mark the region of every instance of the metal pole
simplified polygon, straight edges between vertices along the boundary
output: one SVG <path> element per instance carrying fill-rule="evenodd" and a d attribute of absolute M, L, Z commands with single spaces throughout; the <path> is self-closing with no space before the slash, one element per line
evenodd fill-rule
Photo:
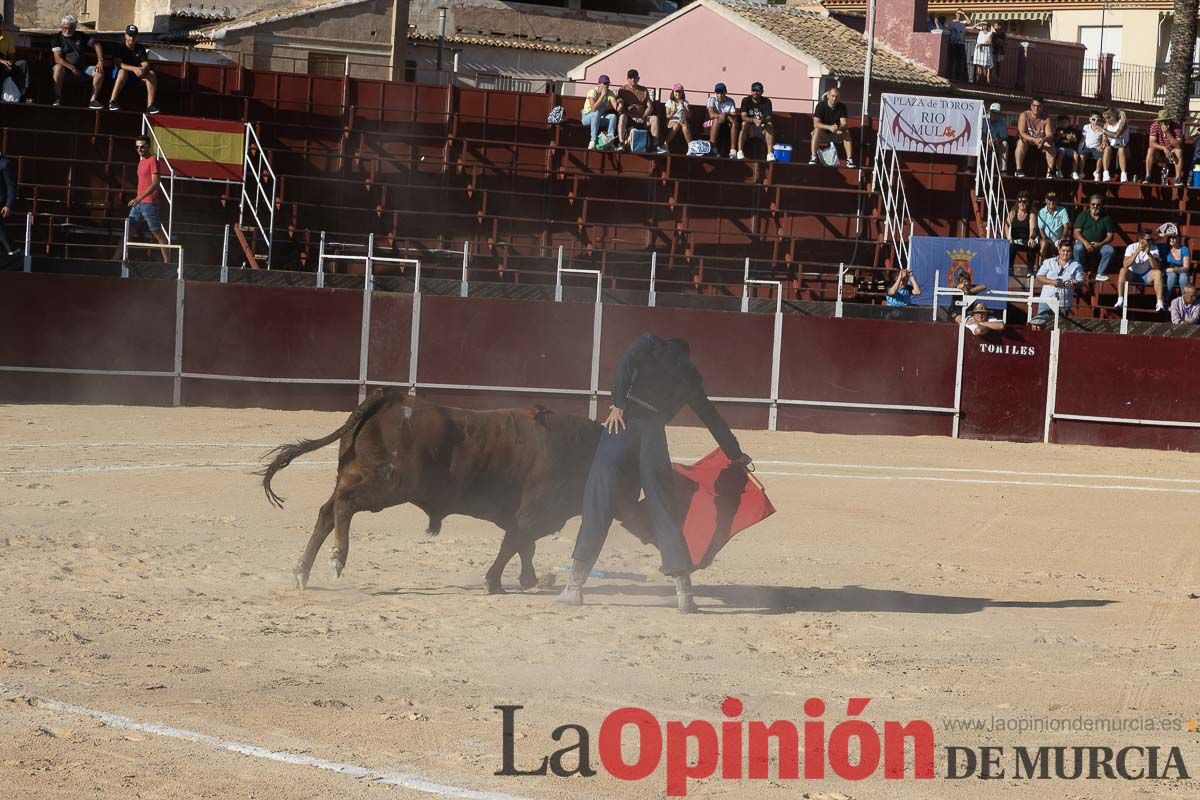
<path fill-rule="evenodd" d="M 860 138 L 858 151 L 860 159 L 860 171 L 864 161 L 864 145 L 867 131 L 870 125 L 869 106 L 873 59 L 875 28 L 876 6 L 875 0 L 868 0 L 867 15 L 867 29 L 866 33 L 867 45 L 865 60 L 860 125 Z"/>
<path fill-rule="evenodd" d="M 958 439 L 961 415 L 961 404 L 962 382 L 964 367 L 965 327 L 967 316 L 964 312 L 958 325 L 958 332 L 955 385 L 954 392 L 954 412 L 952 420 L 952 438 Z"/>
<path fill-rule="evenodd" d="M 31 244 L 32 240 L 32 229 L 33 217 L 32 212 L 27 212 L 25 230 L 25 235 L 23 265 L 23 271 L 27 273 L 31 272 L 32 266 Z"/>
<path fill-rule="evenodd" d="M 409 372 L 410 393 L 415 394 L 417 390 L 417 377 L 421 322 L 421 263 L 417 261 L 415 275 L 410 336 L 410 349 Z"/>
<path fill-rule="evenodd" d="M 649 307 L 656 307 L 656 277 L 657 251 L 652 253 L 650 275 L 650 283 L 648 303 Z"/>
<path fill-rule="evenodd" d="M 443 66 L 444 51 L 447 17 L 447 8 L 443 6 L 439 8 L 439 34 L 436 61 L 437 82 L 440 86 L 441 80 L 441 73 Z"/>
<path fill-rule="evenodd" d="M 228 260 L 231 226 L 226 224 L 224 230 L 224 235 L 222 256 L 220 278 L 221 283 L 228 283 Z"/>
<path fill-rule="evenodd" d="M 563 258 L 563 245 L 558 246 L 555 292 L 555 302 L 561 302 L 563 294 L 562 280 Z"/>
<path fill-rule="evenodd" d="M 596 420 L 598 416 L 598 402 L 599 374 L 601 347 L 603 309 L 601 299 L 601 275 L 597 274 L 596 294 L 594 307 L 592 356 L 590 382 L 589 419 Z"/>
<path fill-rule="evenodd" d="M 777 431 L 780 371 L 781 367 L 781 358 L 783 315 L 781 309 L 782 286 L 779 287 L 777 298 L 777 309 L 774 322 L 770 395 L 771 403 L 769 411 L 768 427 L 769 431 Z"/>
<path fill-rule="evenodd" d="M 324 288 L 325 278 L 324 266 L 325 262 L 325 250 L 326 232 L 322 231 L 320 237 L 317 279 L 317 288 Z"/>
<path fill-rule="evenodd" d="M 121 278 L 129 278 L 128 259 L 129 248 L 128 247 L 130 222 L 127 217 L 124 222 L 123 232 L 122 249 Z"/>
<path fill-rule="evenodd" d="M 933 321 L 937 321 L 938 295 L 938 290 L 940 286 L 940 270 L 935 270 L 933 286 L 933 292 L 932 315 L 931 317 Z M 953 320 L 953 313 L 951 313 L 951 320 Z M 951 308 L 953 311 L 953 300 Z"/>
<path fill-rule="evenodd" d="M 373 287 L 373 276 L 374 234 L 369 234 L 365 269 L 360 340 L 359 389 L 359 404 L 365 400 L 368 369 L 371 305 L 371 299 Z"/>
<path fill-rule="evenodd" d="M 469 248 L 469 243 L 464 240 L 463 247 L 462 270 L 461 274 L 460 291 L 460 297 L 465 298 L 469 297 L 468 270 Z"/>
<path fill-rule="evenodd" d="M 185 282 L 182 278 L 182 251 L 180 257 L 181 272 L 176 284 L 176 301 L 174 355 L 173 400 L 173 406 L 178 407 L 181 403 L 181 384 L 182 380 L 185 292 Z"/>
<path fill-rule="evenodd" d="M 837 293 L 835 305 L 835 318 L 842 318 L 844 309 L 843 302 L 844 282 L 845 272 L 846 272 L 844 263 L 839 263 Z"/>
<path fill-rule="evenodd" d="M 1050 439 L 1056 401 L 1056 395 L 1061 333 L 1059 325 L 1060 308 L 1056 299 L 1050 303 L 1054 316 L 1054 325 L 1050 337 L 1050 349 L 1048 371 L 1046 406 L 1043 443 L 1049 443 Z"/>
<path fill-rule="evenodd" d="M 749 283 L 750 257 L 745 257 L 744 270 L 743 293 L 741 301 L 741 312 L 748 312 L 749 290 Z"/>
<path fill-rule="evenodd" d="M 1121 318 L 1120 333 L 1123 334 L 1128 334 L 1129 329 L 1127 312 L 1128 310 L 1128 295 L 1129 283 L 1126 281 L 1122 296 Z"/>

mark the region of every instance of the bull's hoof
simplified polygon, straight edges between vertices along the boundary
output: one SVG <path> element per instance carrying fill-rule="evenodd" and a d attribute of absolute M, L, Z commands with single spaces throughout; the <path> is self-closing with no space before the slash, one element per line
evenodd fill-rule
<path fill-rule="evenodd" d="M 425 535 L 429 537 L 437 537 L 440 533 L 440 528 L 428 527 L 424 532 Z"/>
<path fill-rule="evenodd" d="M 306 589 L 308 577 L 308 572 L 300 567 L 296 567 L 293 571 L 292 576 L 295 588 L 302 591 Z"/>
<path fill-rule="evenodd" d="M 537 588 L 547 590 L 554 588 L 556 584 L 556 578 L 553 572 L 546 572 L 539 577 L 536 584 Z"/>
<path fill-rule="evenodd" d="M 502 584 L 498 581 L 485 580 L 484 588 L 488 595 L 494 595 L 507 593 L 503 588 Z"/>
<path fill-rule="evenodd" d="M 332 577 L 336 580 L 340 577 L 345 566 L 345 562 L 339 559 L 331 558 L 329 564 Z"/>
<path fill-rule="evenodd" d="M 539 586 L 540 582 L 536 574 L 532 575 L 525 575 L 523 574 L 519 576 L 519 585 L 522 590 L 528 590 Z"/>

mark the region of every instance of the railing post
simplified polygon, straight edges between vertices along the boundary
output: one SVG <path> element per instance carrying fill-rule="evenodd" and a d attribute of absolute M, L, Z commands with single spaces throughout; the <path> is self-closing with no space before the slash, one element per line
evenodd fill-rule
<path fill-rule="evenodd" d="M 559 244 L 557 258 L 555 293 L 555 302 L 561 302 L 563 294 L 562 280 L 563 258 L 563 246 Z"/>
<path fill-rule="evenodd" d="M 748 312 L 749 304 L 749 284 L 750 258 L 746 256 L 744 264 L 743 294 L 741 301 L 741 312 Z"/>
<path fill-rule="evenodd" d="M 365 400 L 368 369 L 371 307 L 371 299 L 373 288 L 374 233 L 369 234 L 364 279 L 360 344 L 359 385 L 359 404 Z"/>
<path fill-rule="evenodd" d="M 1046 409 L 1044 423 L 1043 443 L 1050 443 L 1052 424 L 1055 409 L 1061 333 L 1060 326 L 1060 307 L 1057 299 L 1053 299 L 1050 304 L 1054 317 L 1054 324 L 1050 336 L 1050 347 L 1048 371 Z"/>
<path fill-rule="evenodd" d="M 1128 298 L 1129 282 L 1127 281 L 1124 286 L 1122 297 L 1121 315 L 1120 334 L 1128 334 L 1129 330 L 1128 319 Z"/>
<path fill-rule="evenodd" d="M 317 278 L 317 288 L 324 288 L 325 280 L 325 273 L 324 269 L 325 259 L 325 252 L 326 232 L 322 230 L 320 236 Z"/>
<path fill-rule="evenodd" d="M 469 252 L 469 242 L 463 241 L 462 266 L 460 288 L 460 297 L 465 298 L 469 297 L 469 279 L 468 274 Z"/>
<path fill-rule="evenodd" d="M 648 307 L 656 307 L 656 277 L 657 255 L 657 251 L 653 251 L 651 258 L 650 281 L 648 301 Z"/>
<path fill-rule="evenodd" d="M 181 385 L 182 381 L 185 293 L 186 284 L 182 277 L 182 249 L 180 249 L 180 259 L 179 276 L 176 283 L 176 307 L 175 322 L 173 396 L 173 406 L 178 407 L 181 403 Z"/>
<path fill-rule="evenodd" d="M 933 292 L 932 313 L 931 317 L 932 321 L 937 321 L 938 297 L 938 293 L 940 286 L 940 270 L 935 269 L 933 285 Z M 951 313 L 950 317 L 952 321 L 955 314 Z M 951 308 L 953 310 L 953 300 Z"/>
<path fill-rule="evenodd" d="M 228 258 L 231 228 L 231 225 L 225 224 L 224 231 L 220 279 L 220 283 L 228 283 Z"/>
<path fill-rule="evenodd" d="M 32 230 L 33 216 L 32 212 L 27 212 L 25 230 L 25 236 L 23 260 L 23 271 L 27 273 L 32 272 Z"/>
<path fill-rule="evenodd" d="M 124 221 L 122 245 L 121 274 L 122 278 L 129 278 L 128 259 L 129 247 L 128 249 L 130 223 L 127 217 Z"/>
<path fill-rule="evenodd" d="M 842 318 L 844 310 L 844 288 L 846 269 L 844 263 L 839 263 L 837 292 L 835 306 L 835 318 Z"/>

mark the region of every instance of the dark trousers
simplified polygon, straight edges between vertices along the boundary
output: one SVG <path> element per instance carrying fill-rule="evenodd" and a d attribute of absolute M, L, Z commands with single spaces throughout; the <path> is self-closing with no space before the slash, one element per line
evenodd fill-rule
<path fill-rule="evenodd" d="M 5 79 L 11 76 L 17 88 L 21 95 L 21 99 L 25 99 L 28 95 L 30 84 L 30 71 L 28 67 L 28 63 L 24 60 L 15 60 L 11 69 L 0 65 L 0 84 L 3 84 Z"/>
<path fill-rule="evenodd" d="M 692 563 L 683 533 L 674 513 L 674 473 L 670 460 L 663 423 L 653 419 L 627 418 L 627 429 L 617 434 L 602 433 L 586 483 L 582 521 L 573 555 L 573 559 L 592 564 L 597 560 L 613 521 L 616 499 L 623 486 L 628 486 L 627 471 L 636 469 L 649 507 L 653 531 L 662 560 L 662 571 L 668 575 L 684 575 L 692 572 Z"/>
<path fill-rule="evenodd" d="M 0 257 L 5 256 L 11 251 L 16 249 L 8 235 L 5 225 L 4 219 L 0 218 Z"/>

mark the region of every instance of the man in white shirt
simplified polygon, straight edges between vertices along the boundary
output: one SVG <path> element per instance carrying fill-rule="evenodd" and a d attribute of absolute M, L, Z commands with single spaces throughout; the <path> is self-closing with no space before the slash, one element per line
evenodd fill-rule
<path fill-rule="evenodd" d="M 1073 243 L 1064 239 L 1058 243 L 1058 252 L 1057 256 L 1046 259 L 1036 273 L 1035 286 L 1041 286 L 1040 301 L 1037 313 L 1029 322 L 1038 327 L 1050 326 L 1055 312 L 1048 302 L 1057 299 L 1060 317 L 1067 317 L 1073 301 L 1073 287 L 1085 279 L 1083 267 L 1073 259 Z"/>
<path fill-rule="evenodd" d="M 707 104 L 708 119 L 705 124 L 709 131 L 711 154 L 717 156 L 717 139 L 724 125 L 730 125 L 730 158 L 736 158 L 741 123 L 737 105 L 727 93 L 727 86 L 723 83 L 717 83 L 714 88 L 714 93 L 709 98 Z"/>
<path fill-rule="evenodd" d="M 1122 267 L 1118 276 L 1117 289 L 1118 296 L 1113 308 L 1120 308 L 1124 303 L 1125 286 L 1127 282 L 1143 285 L 1153 285 L 1157 301 L 1155 310 L 1161 313 L 1164 309 L 1162 272 L 1159 253 L 1152 240 L 1152 233 L 1147 230 L 1141 230 L 1137 241 L 1129 245 L 1125 250 Z"/>

